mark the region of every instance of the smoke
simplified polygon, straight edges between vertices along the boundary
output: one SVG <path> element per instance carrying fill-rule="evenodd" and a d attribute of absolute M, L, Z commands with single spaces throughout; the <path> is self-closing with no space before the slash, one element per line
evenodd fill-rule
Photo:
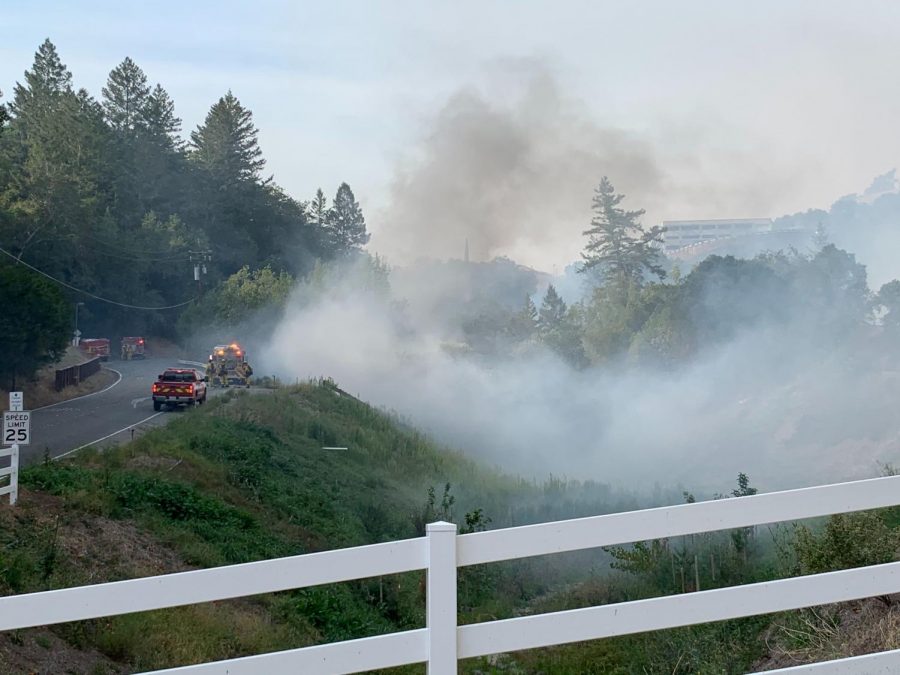
<path fill-rule="evenodd" d="M 393 298 L 359 286 L 365 271 L 335 269 L 314 294 L 307 285 L 298 290 L 261 355 L 263 370 L 293 379 L 326 375 L 371 403 L 393 409 L 439 439 L 487 463 L 528 476 L 560 475 L 649 489 L 656 483 L 712 491 L 731 483 L 740 470 L 766 490 L 868 476 L 896 457 L 900 431 L 889 408 L 899 379 L 867 357 L 865 342 L 838 351 L 823 346 L 829 340 L 789 325 L 759 323 L 672 370 L 597 368 L 578 372 L 542 348 L 477 357 L 458 355 L 464 322 L 490 316 L 492 303 L 518 302 L 547 280 L 505 261 L 499 277 L 475 264 L 421 262 L 426 258 L 461 258 L 467 239 L 473 262 L 503 255 L 537 267 L 576 260 L 590 216 L 591 194 L 602 175 L 609 175 L 619 191 L 629 195 L 624 208 L 648 208 L 645 225 L 670 217 L 741 217 L 785 212 L 806 195 L 804 180 L 816 177 L 792 167 L 763 144 L 746 138 L 743 151 L 712 135 L 700 122 L 650 134 L 601 126 L 579 101 L 565 95 L 555 75 L 542 63 L 519 62 L 491 72 L 487 91 L 471 86 L 454 93 L 436 114 L 415 155 L 397 170 L 389 204 L 376 223 L 372 246 L 395 263 L 420 260 L 392 274 Z M 745 316 L 767 316 L 772 297 L 742 298 Z M 458 311 L 460 305 L 479 308 L 479 316 Z"/>
<path fill-rule="evenodd" d="M 359 275 L 336 269 L 319 295 L 300 289 L 262 355 L 264 371 L 301 379 L 323 375 L 332 377 L 345 389 L 374 404 L 392 409 L 442 442 L 507 471 L 541 479 L 550 474 L 598 480 L 649 492 L 655 483 L 709 493 L 731 483 L 738 472 L 747 472 L 758 486 L 771 489 L 871 476 L 878 472 L 878 463 L 896 460 L 900 430 L 890 409 L 899 377 L 849 351 L 811 343 L 809 332 L 764 322 L 674 370 L 596 368 L 579 372 L 540 348 L 490 359 L 454 356 L 443 341 L 449 332 L 446 320 L 395 301 L 342 281 Z M 423 268 L 418 284 L 435 282 Z M 754 298 L 747 298 L 747 312 L 752 315 Z M 760 311 L 772 298 L 759 297 Z"/>
<path fill-rule="evenodd" d="M 777 165 L 763 140 L 740 137 L 741 145 L 727 135 L 727 124 L 716 134 L 699 119 L 662 121 L 655 130 L 631 130 L 601 125 L 584 103 L 564 91 L 559 78 L 548 64 L 535 59 L 507 61 L 488 67 L 484 86 L 469 85 L 454 93 L 427 122 L 427 130 L 413 153 L 398 165 L 391 185 L 388 206 L 373 217 L 372 249 L 387 255 L 391 262 L 405 264 L 419 258 L 461 258 L 467 240 L 473 261 L 505 256 L 538 268 L 562 267 L 577 258 L 582 245 L 581 234 L 591 220 L 591 197 L 602 176 L 609 175 L 619 192 L 627 194 L 626 209 L 647 209 L 644 225 L 655 225 L 665 218 L 759 217 L 797 207 L 789 197 L 808 173 L 799 171 L 783 158 Z"/>
<path fill-rule="evenodd" d="M 599 128 L 587 122 L 576 105 L 564 99 L 554 78 L 543 68 L 528 76 L 522 93 L 511 106 L 493 101 L 470 86 L 454 94 L 436 115 L 431 130 L 420 149 L 420 159 L 411 166 L 399 168 L 391 189 L 391 204 L 382 216 L 373 247 L 387 252 L 389 258 L 411 260 L 421 256 L 438 258 L 461 257 L 467 239 L 473 260 L 486 260 L 502 254 L 527 263 L 546 259 L 548 247 L 555 258 L 571 259 L 573 253 L 567 244 L 587 226 L 592 187 L 604 172 L 615 166 L 616 179 L 625 187 L 644 186 L 644 191 L 652 191 L 659 182 L 659 173 L 647 144 L 623 131 Z M 567 229 L 567 236 L 561 240 L 559 232 Z"/>

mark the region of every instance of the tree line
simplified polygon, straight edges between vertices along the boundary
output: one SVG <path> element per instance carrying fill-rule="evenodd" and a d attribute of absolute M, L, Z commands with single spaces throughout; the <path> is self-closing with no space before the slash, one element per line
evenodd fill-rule
<path fill-rule="evenodd" d="M 586 239 L 579 271 L 586 289 L 583 299 L 568 305 L 551 283 L 538 303 L 533 300 L 535 280 L 521 279 L 519 307 L 493 308 L 492 317 L 482 312 L 464 324 L 470 346 L 494 356 L 526 353 L 535 348 L 547 348 L 575 367 L 604 366 L 676 367 L 704 350 L 734 338 L 747 329 L 776 328 L 779 336 L 789 335 L 811 349 L 828 348 L 865 331 L 865 327 L 880 324 L 887 333 L 895 336 L 900 325 L 900 281 L 891 281 L 876 292 L 869 289 L 865 266 L 820 235 L 812 251 L 785 250 L 766 253 L 751 259 L 710 256 L 685 273 L 662 254 L 661 227 L 644 228 L 640 222 L 643 210 L 629 211 L 621 206 L 625 196 L 617 193 L 608 178 L 603 178 L 594 195 L 592 221 L 583 233 Z"/>
<path fill-rule="evenodd" d="M 369 238 L 363 213 L 350 186 L 342 182 L 330 204 L 321 189 L 307 202 L 291 198 L 265 171 L 265 163 L 252 114 L 230 90 L 213 103 L 204 121 L 184 138 L 173 100 L 161 84 L 152 84 L 142 69 L 129 57 L 112 70 L 98 100 L 74 84 L 73 77 L 49 38 L 39 47 L 22 81 L 15 84 L 8 104 L 0 106 L 0 250 L 0 274 L 16 275 L 8 270 L 11 265 L 29 265 L 62 283 L 67 301 L 85 301 L 82 324 L 100 335 L 135 334 L 174 335 L 177 316 L 201 291 L 194 282 L 193 265 L 205 266 L 204 287 L 213 287 L 245 267 L 295 277 L 307 274 L 318 261 L 333 260 L 360 250 Z M 138 310 L 134 307 L 171 308 L 157 311 Z"/>

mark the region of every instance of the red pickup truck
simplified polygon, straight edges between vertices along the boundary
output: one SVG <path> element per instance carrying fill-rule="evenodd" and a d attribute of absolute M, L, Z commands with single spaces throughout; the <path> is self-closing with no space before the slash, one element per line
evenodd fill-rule
<path fill-rule="evenodd" d="M 154 411 L 160 411 L 163 405 L 171 406 L 203 404 L 207 397 L 207 379 L 194 369 L 169 369 L 159 375 L 158 379 L 152 386 L 152 397 Z"/>

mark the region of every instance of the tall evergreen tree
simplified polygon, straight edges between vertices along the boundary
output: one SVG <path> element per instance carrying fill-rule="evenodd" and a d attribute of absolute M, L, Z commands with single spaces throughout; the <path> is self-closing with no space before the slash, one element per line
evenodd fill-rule
<path fill-rule="evenodd" d="M 327 200 L 321 188 L 318 188 L 315 196 L 310 205 L 310 216 L 311 222 L 321 227 L 325 227 L 328 220 L 328 213 Z"/>
<path fill-rule="evenodd" d="M 565 318 L 567 307 L 565 302 L 558 294 L 554 286 L 550 284 L 543 299 L 538 318 L 538 324 L 542 332 L 551 330 L 559 326 Z"/>
<path fill-rule="evenodd" d="M 358 203 L 349 185 L 345 182 L 339 186 L 330 211 L 328 221 L 328 228 L 336 250 L 339 253 L 361 248 L 369 241 L 370 236 L 366 229 L 365 219 Z"/>
<path fill-rule="evenodd" d="M 522 308 L 511 316 L 510 320 L 509 331 L 510 337 L 517 341 L 522 341 L 527 340 L 533 336 L 538 324 L 538 311 L 530 296 L 526 295 L 524 304 Z"/>
<path fill-rule="evenodd" d="M 65 238 L 71 240 L 76 230 L 91 222 L 98 215 L 108 163 L 106 137 L 107 130 L 99 113 L 99 107 L 86 91 L 73 92 L 72 75 L 65 67 L 52 43 L 47 39 L 38 49 L 31 69 L 25 73 L 24 83 L 17 83 L 10 108 L 13 115 L 3 147 L 9 169 L 1 193 L 11 213 L 19 214 L 10 230 L 2 233 L 2 238 L 21 256 L 29 248 L 41 245 L 44 251 L 60 246 L 62 255 L 54 258 L 57 273 L 76 274 L 82 261 L 76 257 L 73 264 L 73 245 L 61 246 Z"/>
<path fill-rule="evenodd" d="M 15 83 L 14 96 L 9 108 L 14 117 L 23 124 L 33 115 L 39 115 L 54 107 L 64 94 L 72 93 L 72 74 L 62 62 L 54 44 L 47 38 L 37 50 L 31 70 L 25 72 L 25 83 Z"/>
<path fill-rule="evenodd" d="M 194 159 L 208 170 L 220 188 L 231 186 L 238 183 L 257 180 L 265 164 L 257 140 L 258 132 L 252 121 L 252 112 L 242 106 L 230 90 L 212 106 L 203 123 L 191 135 Z"/>
<path fill-rule="evenodd" d="M 174 103 L 166 91 L 161 85 L 157 84 L 146 98 L 145 104 L 141 112 L 146 133 L 151 140 L 166 148 L 175 150 L 180 149 L 182 142 L 179 136 L 181 129 L 181 119 L 175 115 Z"/>
<path fill-rule="evenodd" d="M 144 126 L 144 112 L 150 92 L 146 76 L 140 67 L 127 56 L 108 76 L 107 84 L 102 90 L 103 104 L 106 120 L 112 129 L 128 134 L 133 134 Z"/>
<path fill-rule="evenodd" d="M 604 282 L 626 286 L 630 284 L 641 285 L 647 274 L 664 278 L 665 272 L 661 264 L 659 245 L 662 241 L 662 230 L 657 225 L 646 231 L 639 221 L 645 210 L 627 211 L 619 207 L 625 195 L 617 194 L 608 178 L 604 176 L 595 192 L 593 200 L 593 216 L 590 228 L 582 233 L 589 238 L 582 255 L 584 262 L 579 271 L 584 272 L 597 268 Z"/>

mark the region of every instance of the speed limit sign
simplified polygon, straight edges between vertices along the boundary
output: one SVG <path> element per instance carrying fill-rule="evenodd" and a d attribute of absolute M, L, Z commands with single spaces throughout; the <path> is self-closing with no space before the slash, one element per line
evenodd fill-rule
<path fill-rule="evenodd" d="M 12 412 L 14 411 L 4 411 L 2 441 L 4 445 L 28 445 L 30 442 L 30 411 Z"/>

